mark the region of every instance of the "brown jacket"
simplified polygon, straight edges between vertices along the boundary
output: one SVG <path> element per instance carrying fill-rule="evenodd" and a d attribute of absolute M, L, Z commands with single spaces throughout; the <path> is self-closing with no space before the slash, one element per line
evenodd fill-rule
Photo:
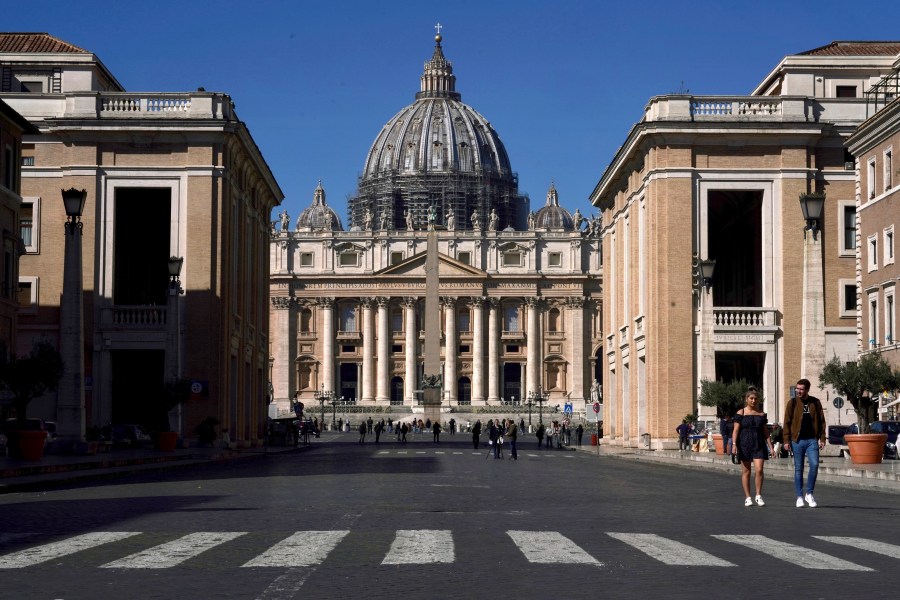
<path fill-rule="evenodd" d="M 803 402 L 796 398 L 789 400 L 785 410 L 783 428 L 783 438 L 785 442 L 792 441 L 798 441 L 803 415 Z M 812 421 L 812 425 L 815 438 L 825 443 L 826 438 L 826 427 L 823 408 L 819 399 L 809 395 L 809 410 Z"/>

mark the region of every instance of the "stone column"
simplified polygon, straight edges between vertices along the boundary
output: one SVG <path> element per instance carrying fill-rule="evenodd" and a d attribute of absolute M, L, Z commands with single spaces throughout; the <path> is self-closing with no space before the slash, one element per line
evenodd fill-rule
<path fill-rule="evenodd" d="M 488 396 L 487 400 L 489 404 L 498 404 L 500 400 L 500 320 L 499 315 L 501 308 L 501 302 L 499 298 L 490 298 L 489 318 L 488 329 Z"/>
<path fill-rule="evenodd" d="M 322 380 L 320 385 L 324 385 L 324 391 L 335 391 L 335 372 L 334 368 L 335 346 L 334 308 L 335 298 L 332 297 L 328 298 L 320 298 L 319 303 L 322 313 L 322 327 L 320 331 L 320 339 L 322 343 L 321 371 L 322 375 Z"/>
<path fill-rule="evenodd" d="M 375 354 L 375 332 L 373 308 L 375 303 L 375 298 L 361 298 L 363 327 L 362 333 L 363 341 L 363 354 L 361 379 L 362 387 L 359 400 L 364 404 L 374 403 L 373 366 Z"/>
<path fill-rule="evenodd" d="M 804 231 L 803 310 L 801 353 L 801 376 L 810 380 L 812 390 L 818 389 L 819 377 L 825 363 L 825 324 L 823 263 L 821 233 L 816 231 Z"/>
<path fill-rule="evenodd" d="M 540 335 L 539 320 L 538 299 L 534 297 L 528 297 L 526 301 L 527 341 L 526 388 L 522 395 L 527 398 L 531 392 L 537 393 L 541 386 L 539 378 L 540 370 L 539 360 Z"/>
<path fill-rule="evenodd" d="M 405 361 L 404 402 L 407 406 L 415 404 L 415 396 L 414 392 L 417 388 L 417 377 L 418 333 L 416 325 L 416 310 L 417 298 L 412 297 L 408 297 L 403 300 L 405 315 L 405 345 L 404 349 Z"/>
<path fill-rule="evenodd" d="M 570 400 L 581 402 L 585 400 L 585 390 L 589 388 L 592 377 L 588 377 L 588 373 L 586 368 L 589 363 L 585 358 L 585 341 L 584 308 L 585 299 L 581 297 L 572 297 L 567 300 L 570 317 L 571 354 L 570 359 L 572 366 L 572 378 L 570 390 Z"/>
<path fill-rule="evenodd" d="M 473 310 L 473 319 L 472 334 L 473 338 L 472 367 L 472 389 L 471 400 L 473 405 L 483 405 L 485 400 L 484 393 L 484 328 L 483 319 L 484 305 L 485 297 L 475 297 L 470 300 L 470 305 Z"/>
<path fill-rule="evenodd" d="M 376 385 L 376 402 L 382 404 L 389 404 L 390 398 L 389 394 L 390 372 L 390 348 L 391 334 L 389 326 L 389 298 L 385 297 L 377 297 L 378 311 L 377 333 L 378 339 L 377 345 L 378 351 Z"/>
<path fill-rule="evenodd" d="M 458 395 L 458 381 L 457 368 L 458 346 L 456 305 L 457 297 L 443 297 L 442 302 L 445 309 L 445 317 L 446 321 L 445 330 L 444 387 L 451 402 L 456 402 Z"/>
<path fill-rule="evenodd" d="M 296 318 L 297 312 L 293 307 L 298 306 L 291 303 L 290 298 L 284 297 L 272 297 L 271 302 L 273 310 L 270 317 L 272 362 L 271 381 L 275 400 L 283 400 L 282 406 L 292 398 L 295 362 L 292 348 L 296 348 L 295 337 L 296 331 L 291 322 L 292 318 Z"/>

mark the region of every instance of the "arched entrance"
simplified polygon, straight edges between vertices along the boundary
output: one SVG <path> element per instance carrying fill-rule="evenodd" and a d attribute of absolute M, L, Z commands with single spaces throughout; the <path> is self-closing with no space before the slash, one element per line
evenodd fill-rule
<path fill-rule="evenodd" d="M 341 395 L 347 403 L 355 403 L 357 399 L 358 379 L 358 365 L 355 363 L 341 363 L 339 372 L 340 382 L 339 387 Z"/>
<path fill-rule="evenodd" d="M 404 382 L 402 378 L 398 376 L 392 378 L 390 385 L 390 405 L 403 405 L 404 387 Z"/>
<path fill-rule="evenodd" d="M 521 363 L 515 362 L 509 362 L 504 364 L 503 373 L 504 377 L 503 382 L 503 395 L 500 401 L 507 402 L 515 401 L 522 402 L 522 367 Z"/>

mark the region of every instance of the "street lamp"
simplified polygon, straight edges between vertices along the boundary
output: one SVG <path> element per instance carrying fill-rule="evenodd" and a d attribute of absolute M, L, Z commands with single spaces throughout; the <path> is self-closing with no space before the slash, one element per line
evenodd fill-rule
<path fill-rule="evenodd" d="M 810 193 L 808 194 L 801 194 L 799 197 L 801 208 L 806 225 L 804 229 L 804 238 L 807 230 L 812 230 L 814 239 L 819 228 L 819 222 L 822 217 L 826 195 L 823 193 Z"/>
<path fill-rule="evenodd" d="M 184 294 L 180 281 L 180 275 L 184 259 L 182 257 L 170 256 L 167 263 L 169 278 L 167 294 L 166 321 L 165 377 L 168 382 L 173 383 L 179 379 L 181 374 L 181 336 L 179 296 Z M 178 422 L 177 431 L 181 434 L 181 408 L 179 404 L 178 411 Z"/>
<path fill-rule="evenodd" d="M 529 430 L 532 424 L 532 416 L 531 418 L 532 408 L 534 404 L 534 403 L 530 398 L 529 401 L 524 404 L 528 407 L 528 414 L 529 420 L 528 418 Z"/>
<path fill-rule="evenodd" d="M 59 387 L 58 398 L 58 435 L 65 440 L 80 442 L 84 440 L 85 430 L 84 359 L 82 257 L 83 226 L 81 218 L 86 202 L 87 191 L 73 188 L 61 191 L 67 218 L 65 226 L 64 276 L 60 318 L 60 348 L 64 364 L 64 374 Z"/>
<path fill-rule="evenodd" d="M 539 388 L 536 392 L 534 391 L 529 391 L 529 402 L 533 404 L 534 402 L 538 403 L 539 407 L 539 424 L 542 424 L 542 409 L 543 403 L 549 401 L 549 392 L 543 391 Z M 529 417 L 530 419 L 530 412 Z"/>

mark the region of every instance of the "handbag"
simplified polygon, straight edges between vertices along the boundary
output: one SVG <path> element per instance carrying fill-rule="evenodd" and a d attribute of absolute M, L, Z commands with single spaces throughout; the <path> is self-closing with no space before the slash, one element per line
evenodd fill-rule
<path fill-rule="evenodd" d="M 740 464 L 740 460 L 737 453 L 732 453 L 731 456 L 731 462 L 736 465 Z"/>

